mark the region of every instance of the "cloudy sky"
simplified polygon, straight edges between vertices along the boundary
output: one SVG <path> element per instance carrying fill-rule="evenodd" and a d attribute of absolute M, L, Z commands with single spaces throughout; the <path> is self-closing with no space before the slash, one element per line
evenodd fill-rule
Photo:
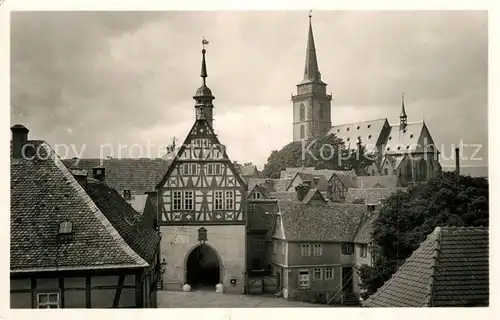
<path fill-rule="evenodd" d="M 175 137 L 184 140 L 194 120 L 193 94 L 200 85 L 201 40 L 204 35 L 210 42 L 207 48 L 208 84 L 215 96 L 215 127 L 232 160 L 263 165 L 272 150 L 279 148 L 292 140 L 292 106 L 290 97 L 303 74 L 308 23 L 308 12 L 19 12 L 11 14 L 11 123 L 21 123 L 30 128 L 30 138 L 47 140 L 50 144 L 72 146 L 85 157 L 97 157 L 101 154 L 118 156 L 118 146 L 122 144 L 122 156 L 146 156 L 147 144 L 153 157 Z M 313 25 L 320 70 L 333 95 L 332 122 L 338 124 L 386 117 L 391 122 L 398 122 L 401 92 L 405 92 L 409 122 L 424 119 L 445 157 L 451 157 L 453 143 L 482 144 L 477 156 L 483 160 L 463 162 L 472 165 L 484 165 L 487 161 L 487 114 L 488 46 L 487 13 L 478 11 L 409 11 L 405 12 L 319 11 L 313 13 Z M 60 156 L 75 156 L 74 150 L 67 154 L 60 146 Z M 465 148 L 466 155 L 472 156 L 477 147 Z M 453 163 L 444 159 L 443 165 Z"/>

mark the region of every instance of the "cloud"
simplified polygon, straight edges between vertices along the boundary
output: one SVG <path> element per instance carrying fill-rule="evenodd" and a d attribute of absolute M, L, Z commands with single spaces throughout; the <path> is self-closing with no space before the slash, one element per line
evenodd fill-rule
<path fill-rule="evenodd" d="M 99 156 L 99 144 L 160 142 L 168 144 L 174 135 L 182 140 L 194 121 L 193 95 L 200 83 L 200 41 L 204 35 L 210 42 L 207 49 L 208 83 L 215 96 L 215 113 L 221 141 L 228 146 L 229 156 L 241 162 L 253 161 L 262 166 L 272 150 L 279 148 L 291 140 L 292 106 L 289 98 L 303 74 L 307 28 L 307 14 L 300 12 L 16 12 L 11 14 L 11 122 L 20 122 L 31 128 L 31 136 L 55 143 L 86 144 L 85 156 Z M 438 144 L 450 144 L 462 139 L 487 145 L 487 100 L 488 53 L 487 13 L 479 11 L 416 11 L 408 12 L 386 11 L 318 11 L 313 16 L 315 40 L 322 77 L 333 95 L 332 122 L 336 124 L 386 117 L 394 123 L 399 114 L 401 92 L 406 92 L 409 121 L 425 119 Z M 487 158 L 487 146 L 483 150 L 483 158 Z"/>

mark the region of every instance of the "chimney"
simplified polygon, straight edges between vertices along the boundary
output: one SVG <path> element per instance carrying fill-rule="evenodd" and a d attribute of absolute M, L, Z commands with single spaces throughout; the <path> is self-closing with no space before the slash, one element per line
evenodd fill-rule
<path fill-rule="evenodd" d="M 101 167 L 95 167 L 91 170 L 93 170 L 93 178 L 100 181 L 104 182 L 105 180 L 105 168 Z"/>
<path fill-rule="evenodd" d="M 301 183 L 310 189 L 312 184 L 312 181 L 308 180 L 306 180 Z"/>
<path fill-rule="evenodd" d="M 320 178 L 316 176 L 316 177 L 313 178 L 313 188 L 318 188 L 319 186 L 319 180 Z"/>
<path fill-rule="evenodd" d="M 455 157 L 456 171 L 457 175 L 460 175 L 460 152 L 459 148 L 455 148 Z"/>
<path fill-rule="evenodd" d="M 25 127 L 23 125 L 17 124 L 11 127 L 12 137 L 12 155 L 14 159 L 20 159 L 23 157 L 22 150 L 23 146 L 27 143 L 28 139 L 28 134 L 29 130 Z"/>
<path fill-rule="evenodd" d="M 88 174 L 86 170 L 80 169 L 74 168 L 76 169 L 71 169 L 73 176 L 78 183 L 82 186 L 84 190 L 87 190 L 87 178 Z"/>
<path fill-rule="evenodd" d="M 303 183 L 295 188 L 295 189 L 297 196 L 297 200 L 301 202 L 302 202 L 305 197 L 309 191 L 310 189 L 310 185 L 305 183 Z"/>
<path fill-rule="evenodd" d="M 126 190 L 123 191 L 123 198 L 128 201 L 129 199 L 130 201 L 132 197 L 131 196 L 131 190 L 126 189 Z"/>

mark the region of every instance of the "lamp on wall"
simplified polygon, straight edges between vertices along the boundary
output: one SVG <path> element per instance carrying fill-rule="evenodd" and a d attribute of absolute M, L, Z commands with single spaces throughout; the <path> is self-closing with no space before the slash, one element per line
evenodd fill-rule
<path fill-rule="evenodd" d="M 205 243 L 207 240 L 207 230 L 203 227 L 202 227 L 198 229 L 198 241 L 200 244 L 201 245 L 205 244 Z"/>

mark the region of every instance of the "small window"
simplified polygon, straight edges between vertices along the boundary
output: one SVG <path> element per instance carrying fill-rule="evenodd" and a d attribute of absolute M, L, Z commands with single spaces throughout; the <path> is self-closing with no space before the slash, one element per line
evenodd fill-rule
<path fill-rule="evenodd" d="M 129 190 L 124 190 L 123 193 L 123 198 L 126 200 L 131 200 L 131 191 Z"/>
<path fill-rule="evenodd" d="M 183 166 L 183 175 L 190 175 L 190 170 L 191 168 L 189 163 L 184 163 Z"/>
<path fill-rule="evenodd" d="M 376 174 L 376 173 L 375 169 L 372 169 L 371 173 L 372 171 L 372 176 L 375 176 Z"/>
<path fill-rule="evenodd" d="M 371 139 L 372 135 L 370 135 L 369 134 L 368 139 Z"/>
<path fill-rule="evenodd" d="M 349 126 L 346 130 L 346 131 L 350 131 L 350 130 Z"/>
<path fill-rule="evenodd" d="M 361 244 L 360 247 L 360 257 L 367 257 L 368 249 L 368 245 L 366 244 Z"/>
<path fill-rule="evenodd" d="M 220 175 L 221 173 L 221 165 L 220 163 L 216 163 L 215 166 L 215 175 Z"/>
<path fill-rule="evenodd" d="M 392 139 L 391 135 L 388 139 L 388 140 L 392 140 Z"/>
<path fill-rule="evenodd" d="M 179 191 L 174 191 L 172 195 L 173 201 L 172 200 L 173 206 L 173 210 L 181 210 L 181 192 Z"/>
<path fill-rule="evenodd" d="M 310 244 L 306 243 L 302 243 L 304 244 L 301 244 L 301 255 L 304 256 L 309 256 L 311 255 L 311 251 Z"/>
<path fill-rule="evenodd" d="M 357 130 L 361 129 L 360 128 L 360 126 L 357 126 Z"/>
<path fill-rule="evenodd" d="M 388 175 L 389 173 L 388 168 L 384 168 L 384 175 Z"/>
<path fill-rule="evenodd" d="M 410 134 L 410 138 L 413 138 L 413 134 Z"/>
<path fill-rule="evenodd" d="M 210 163 L 206 165 L 206 171 L 207 169 L 206 174 L 209 175 L 213 175 L 213 165 L 214 164 Z"/>
<path fill-rule="evenodd" d="M 347 138 L 346 141 L 350 141 L 350 138 Z"/>
<path fill-rule="evenodd" d="M 316 280 L 322 280 L 322 268 L 314 268 L 313 275 L 313 279 Z"/>
<path fill-rule="evenodd" d="M 343 243 L 342 246 L 342 254 L 346 255 L 350 255 L 353 254 L 354 248 L 353 243 Z"/>
<path fill-rule="evenodd" d="M 214 202 L 214 209 L 217 210 L 222 210 L 223 208 L 223 192 L 221 191 L 215 191 Z"/>
<path fill-rule="evenodd" d="M 197 168 L 198 170 L 198 165 L 194 163 L 192 164 L 191 165 L 191 175 L 196 175 L 198 174 L 197 170 L 198 172 Z"/>
<path fill-rule="evenodd" d="M 397 150 L 400 150 L 402 148 L 399 146 L 398 145 Z"/>
<path fill-rule="evenodd" d="M 299 288 L 302 289 L 308 289 L 310 285 L 309 276 L 309 270 L 303 270 L 299 271 Z"/>
<path fill-rule="evenodd" d="M 406 133 L 406 129 L 405 130 L 404 128 L 403 133 Z"/>
<path fill-rule="evenodd" d="M 322 254 L 322 244 L 317 243 L 313 245 L 313 255 L 316 256 L 321 256 Z"/>
<path fill-rule="evenodd" d="M 334 278 L 333 267 L 329 267 L 325 268 L 325 280 L 332 280 Z"/>
<path fill-rule="evenodd" d="M 193 210 L 193 191 L 184 191 L 184 210 Z"/>
<path fill-rule="evenodd" d="M 234 208 L 234 191 L 232 190 L 230 190 L 225 192 L 225 202 L 226 206 L 225 206 L 227 210 L 233 210 Z"/>
<path fill-rule="evenodd" d="M 201 139 L 195 139 L 195 146 L 198 148 L 202 147 L 201 146 Z"/>
<path fill-rule="evenodd" d="M 260 243 L 260 239 L 259 236 L 253 236 L 251 239 L 252 245 L 257 245 Z"/>
<path fill-rule="evenodd" d="M 407 144 L 406 149 L 409 149 L 409 145 L 408 146 Z"/>
<path fill-rule="evenodd" d="M 337 133 L 341 132 L 340 131 L 340 129 L 337 129 Z"/>
<path fill-rule="evenodd" d="M 276 254 L 277 250 L 277 241 L 274 241 L 273 244 L 273 254 Z"/>
<path fill-rule="evenodd" d="M 37 295 L 37 308 L 41 309 L 52 308 L 59 308 L 59 293 L 40 293 L 38 294 Z"/>
<path fill-rule="evenodd" d="M 390 151 L 390 147 L 389 147 L 385 150 Z"/>
<path fill-rule="evenodd" d="M 372 126 L 369 124 L 368 123 L 367 128 L 370 128 Z"/>
<path fill-rule="evenodd" d="M 281 243 L 282 251 L 282 255 L 285 255 L 286 251 L 286 243 L 284 242 Z"/>
<path fill-rule="evenodd" d="M 67 234 L 71 234 L 72 232 L 72 222 L 66 221 L 67 222 L 62 222 L 59 227 L 59 232 L 57 232 L 61 235 Z"/>

